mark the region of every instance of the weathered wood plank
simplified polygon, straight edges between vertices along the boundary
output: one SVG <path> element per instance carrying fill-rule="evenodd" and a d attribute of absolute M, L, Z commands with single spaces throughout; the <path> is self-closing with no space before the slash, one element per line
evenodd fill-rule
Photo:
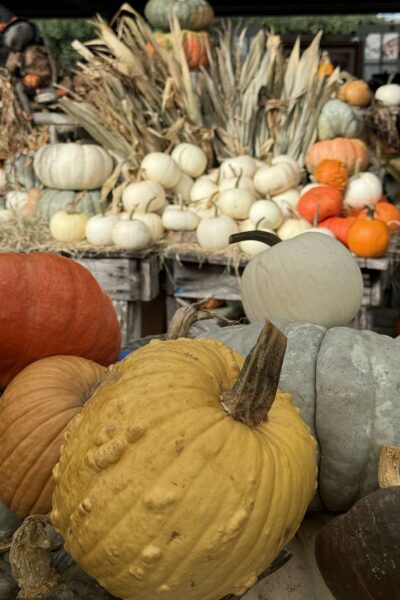
<path fill-rule="evenodd" d="M 240 280 L 237 275 L 226 270 L 223 266 L 215 265 L 208 265 L 201 268 L 195 265 L 188 263 L 183 264 L 175 263 L 173 267 L 174 293 L 175 297 L 196 298 L 203 298 L 211 296 L 221 299 L 228 300 L 240 300 L 241 296 L 240 291 Z"/>
<path fill-rule="evenodd" d="M 138 261 L 126 258 L 104 258 L 100 259 L 96 258 L 85 258 L 76 260 L 90 271 L 104 290 L 114 299 L 130 301 L 139 300 L 141 297 L 141 277 Z"/>
<path fill-rule="evenodd" d="M 113 304 L 117 314 L 121 332 L 121 348 L 131 341 L 139 338 L 142 336 L 141 317 L 141 309 L 140 302 L 120 300 L 113 300 Z"/>
<path fill-rule="evenodd" d="M 151 301 L 159 295 L 160 289 L 159 285 L 160 263 L 158 256 L 154 255 L 154 254 L 140 260 L 141 288 L 141 300 L 146 301 Z"/>

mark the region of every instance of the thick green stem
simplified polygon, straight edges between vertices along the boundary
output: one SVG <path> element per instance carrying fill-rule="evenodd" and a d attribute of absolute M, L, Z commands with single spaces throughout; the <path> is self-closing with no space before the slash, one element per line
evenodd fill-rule
<path fill-rule="evenodd" d="M 256 344 L 248 355 L 238 379 L 232 390 L 224 392 L 221 399 L 222 405 L 232 418 L 239 420 L 251 427 L 255 427 L 268 419 L 268 413 L 274 401 L 277 390 L 287 343 L 287 337 L 275 326 L 271 322 L 267 321 L 262 329 Z"/>

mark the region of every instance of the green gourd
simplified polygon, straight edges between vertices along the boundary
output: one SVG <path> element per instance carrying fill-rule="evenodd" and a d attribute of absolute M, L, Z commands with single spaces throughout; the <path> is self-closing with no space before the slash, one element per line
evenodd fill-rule
<path fill-rule="evenodd" d="M 360 137 L 363 132 L 363 120 L 358 114 L 355 109 L 352 109 L 347 103 L 334 99 L 327 102 L 323 108 L 318 119 L 318 134 L 319 140 L 333 139 L 337 137 L 354 138 Z"/>

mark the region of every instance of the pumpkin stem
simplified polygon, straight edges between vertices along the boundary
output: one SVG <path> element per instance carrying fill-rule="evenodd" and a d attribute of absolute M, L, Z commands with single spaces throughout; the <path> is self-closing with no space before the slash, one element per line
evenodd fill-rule
<path fill-rule="evenodd" d="M 259 241 L 265 243 L 266 245 L 273 246 L 282 241 L 278 236 L 272 233 L 256 230 L 233 234 L 229 236 L 229 244 L 250 240 Z"/>
<path fill-rule="evenodd" d="M 321 203 L 317 203 L 315 212 L 312 225 L 314 226 L 312 227 L 317 227 L 319 222 L 320 204 Z"/>
<path fill-rule="evenodd" d="M 400 486 L 400 447 L 385 445 L 381 448 L 380 453 L 378 467 L 378 479 L 380 487 L 383 488 L 396 486 Z"/>
<path fill-rule="evenodd" d="M 214 198 L 215 198 L 219 195 L 219 191 L 217 191 L 210 197 L 208 202 L 207 204 L 207 208 L 209 208 L 212 206 L 214 209 L 214 218 L 218 217 L 218 206 Z"/>
<path fill-rule="evenodd" d="M 248 355 L 238 379 L 232 390 L 224 392 L 221 399 L 222 405 L 232 418 L 239 420 L 253 428 L 267 420 L 269 411 L 274 401 L 277 390 L 287 343 L 287 337 L 274 325 L 267 320 L 255 345 Z"/>
<path fill-rule="evenodd" d="M 236 184 L 235 185 L 235 189 L 238 189 L 243 175 L 243 171 L 240 167 L 238 170 L 239 174 L 237 178 Z"/>
<path fill-rule="evenodd" d="M 195 322 L 204 318 L 210 318 L 208 313 L 202 316 L 200 314 L 202 306 L 208 302 L 212 298 L 208 298 L 186 306 L 181 307 L 176 311 L 171 320 L 168 328 L 167 335 L 167 340 L 174 340 L 188 337 L 189 332 L 191 327 Z"/>
<path fill-rule="evenodd" d="M 263 218 L 259 219 L 255 226 L 255 229 L 258 230 L 259 230 L 259 228 L 262 222 L 266 220 L 265 217 L 261 217 Z"/>
<path fill-rule="evenodd" d="M 366 218 L 370 220 L 373 220 L 375 216 L 376 208 L 374 205 L 365 205 L 364 208 L 365 209 L 367 210 Z"/>
<path fill-rule="evenodd" d="M 359 158 L 356 160 L 354 172 L 354 177 L 355 177 L 359 176 L 361 168 L 361 159 Z"/>
<path fill-rule="evenodd" d="M 51 566 L 51 557 L 52 543 L 45 530 L 48 521 L 47 517 L 40 515 L 34 515 L 25 519 L 21 526 L 14 534 L 12 540 L 9 557 L 13 575 L 17 582 L 20 588 L 19 598 L 42 598 L 49 592 L 58 585 L 58 576 Z"/>
<path fill-rule="evenodd" d="M 147 215 L 149 208 L 149 207 L 153 201 L 157 199 L 157 196 L 153 196 L 148 202 L 145 207 L 145 211 L 144 211 Z"/>
<path fill-rule="evenodd" d="M 87 192 L 86 191 L 82 191 L 78 193 L 75 193 L 74 197 L 67 211 L 69 215 L 70 214 L 74 214 L 78 213 L 78 205 L 83 198 Z"/>

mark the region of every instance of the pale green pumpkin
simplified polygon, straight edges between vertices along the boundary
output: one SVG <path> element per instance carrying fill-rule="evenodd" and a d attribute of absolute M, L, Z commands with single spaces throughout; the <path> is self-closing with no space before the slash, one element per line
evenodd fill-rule
<path fill-rule="evenodd" d="M 57 190 L 48 188 L 42 192 L 35 208 L 35 216 L 49 221 L 54 214 L 58 212 L 67 209 L 73 202 L 77 192 L 66 190 Z M 90 217 L 101 212 L 100 191 L 95 190 L 86 192 L 77 205 L 78 210 L 85 213 Z"/>
<path fill-rule="evenodd" d="M 214 12 L 210 4 L 205 0 L 149 0 L 145 8 L 145 15 L 150 24 L 155 28 L 163 30 L 170 30 L 170 18 L 174 15 L 176 16 L 182 29 L 193 30 L 202 30 L 207 28 L 214 16 Z"/>
<path fill-rule="evenodd" d="M 360 136 L 363 132 L 363 121 L 356 111 L 350 107 L 347 103 L 335 99 L 327 102 L 321 112 L 318 121 L 318 136 L 320 140 L 333 139 L 337 137 L 356 138 Z"/>

